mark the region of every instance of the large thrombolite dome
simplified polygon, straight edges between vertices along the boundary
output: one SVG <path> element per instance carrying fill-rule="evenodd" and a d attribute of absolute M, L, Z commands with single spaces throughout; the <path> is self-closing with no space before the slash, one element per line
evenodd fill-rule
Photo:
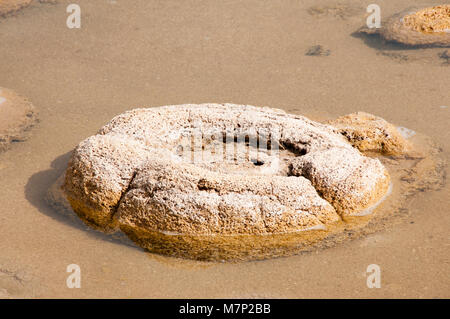
<path fill-rule="evenodd" d="M 333 126 L 312 121 L 302 116 L 288 114 L 281 110 L 242 105 L 224 104 L 203 104 L 199 105 L 181 105 L 132 110 L 115 117 L 96 134 L 81 142 L 73 152 L 63 183 L 64 194 L 74 211 L 89 225 L 108 232 L 120 229 L 139 245 L 154 252 L 200 259 L 225 259 L 262 258 L 313 242 L 335 224 L 351 216 L 363 215 L 387 194 L 391 182 L 388 172 L 378 159 L 363 155 L 358 149 L 388 154 L 402 153 L 408 145 L 392 125 L 381 119 L 365 113 L 358 113 L 330 122 Z"/>

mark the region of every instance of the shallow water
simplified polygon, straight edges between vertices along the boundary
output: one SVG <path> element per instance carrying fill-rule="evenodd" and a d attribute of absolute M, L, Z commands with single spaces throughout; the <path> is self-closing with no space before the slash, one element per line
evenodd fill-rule
<path fill-rule="evenodd" d="M 365 7 L 358 1 L 223 1 L 219 2 L 175 1 L 78 1 L 82 9 L 82 28 L 78 30 L 66 28 L 66 6 L 70 1 L 61 1 L 57 4 L 36 4 L 15 16 L 0 20 L 0 86 L 12 89 L 29 98 L 38 109 L 40 121 L 28 141 L 16 144 L 0 157 L 0 294 L 17 297 L 310 297 L 449 297 L 449 184 L 437 191 L 417 193 L 402 210 L 396 223 L 372 234 L 325 249 L 294 256 L 261 261 L 234 263 L 203 263 L 145 253 L 130 242 L 123 242 L 86 228 L 79 220 L 60 214 L 49 207 L 44 200 L 47 190 L 64 169 L 70 150 L 83 139 L 93 134 L 113 116 L 134 107 L 209 102 L 265 105 L 322 120 L 357 111 L 363 111 L 381 116 L 391 122 L 428 136 L 442 147 L 442 155 L 450 161 L 448 145 L 450 116 L 448 106 L 450 102 L 450 66 L 440 56 L 445 49 L 409 50 L 379 43 L 375 38 L 360 38 L 351 34 L 365 23 Z M 377 1 L 386 16 L 412 5 L 427 6 L 429 1 Z M 366 285 L 366 269 L 369 264 L 379 264 L 382 274 L 382 289 L 368 289 Z M 73 263 L 78 264 L 82 272 L 82 289 L 68 289 L 66 266 Z M 319 44 L 331 51 L 329 56 L 306 56 L 307 49 Z M 307 10 L 313 6 L 328 7 L 328 10 Z"/>

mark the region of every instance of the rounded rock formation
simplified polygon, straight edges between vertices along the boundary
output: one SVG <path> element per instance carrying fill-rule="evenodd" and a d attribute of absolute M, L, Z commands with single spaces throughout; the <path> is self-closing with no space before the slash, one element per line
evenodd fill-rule
<path fill-rule="evenodd" d="M 200 105 L 181 105 L 132 110 L 115 117 L 96 134 L 81 142 L 74 151 L 67 169 L 63 188 L 67 199 L 75 212 L 88 224 L 104 231 L 120 229 L 141 246 L 153 251 L 210 260 L 214 254 L 223 258 L 258 250 L 262 252 L 272 248 L 295 244 L 293 234 L 313 229 L 322 229 L 348 216 L 357 215 L 379 201 L 388 191 L 390 176 L 378 159 L 366 157 L 355 148 L 333 127 L 276 109 L 230 104 L 204 104 Z M 281 243 L 272 235 L 285 235 Z"/>
<path fill-rule="evenodd" d="M 329 124 L 338 129 L 339 132 L 346 137 L 351 144 L 362 152 L 371 152 L 380 153 L 384 155 L 391 155 L 398 156 L 404 154 L 410 149 L 410 145 L 403 137 L 397 128 L 382 118 L 363 112 L 357 112 L 355 113 L 349 114 L 327 122 Z"/>
<path fill-rule="evenodd" d="M 34 106 L 25 98 L 10 90 L 0 87 L 0 152 L 4 151 L 9 148 L 11 142 L 15 142 L 22 141 L 26 139 L 28 131 L 33 127 L 37 120 Z"/>
<path fill-rule="evenodd" d="M 387 41 L 398 43 L 408 46 L 417 47 L 450 47 L 450 5 L 440 5 L 427 8 L 417 8 L 409 9 L 383 20 L 381 28 L 361 28 L 360 32 L 368 34 L 378 34 Z"/>

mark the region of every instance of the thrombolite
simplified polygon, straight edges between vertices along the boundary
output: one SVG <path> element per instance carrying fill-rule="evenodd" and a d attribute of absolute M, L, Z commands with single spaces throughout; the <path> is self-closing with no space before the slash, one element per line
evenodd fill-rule
<path fill-rule="evenodd" d="M 64 176 L 52 188 L 49 196 L 51 204 L 73 211 L 90 226 L 106 232 L 122 231 L 140 246 L 152 252 L 198 259 L 217 260 L 256 259 L 289 254 L 319 242 L 367 219 L 369 210 L 386 197 L 390 188 L 390 175 L 379 159 L 386 158 L 421 158 L 410 143 L 403 138 L 395 126 L 376 116 L 360 112 L 323 124 L 298 115 L 288 114 L 278 109 L 229 104 L 204 104 L 200 105 L 182 105 L 137 109 L 116 116 L 96 134 L 81 142 L 74 150 Z"/>
<path fill-rule="evenodd" d="M 0 87 L 0 153 L 8 149 L 13 142 L 17 142 L 24 141 L 27 137 L 30 129 L 36 124 L 37 118 L 37 113 L 35 108 L 29 100 L 8 89 Z"/>
<path fill-rule="evenodd" d="M 29 6 L 34 2 L 55 4 L 58 0 L 0 0 L 0 17 L 5 17 L 16 14 L 16 13 L 25 8 Z"/>
<path fill-rule="evenodd" d="M 392 16 L 382 20 L 382 24 L 380 28 L 371 28 L 363 27 L 358 31 L 365 34 L 376 34 L 386 41 L 396 43 L 410 47 L 450 47 L 450 5 L 439 5 L 434 7 L 421 8 L 413 7 L 405 10 Z"/>
<path fill-rule="evenodd" d="M 14 13 L 20 10 L 25 7 L 29 6 L 33 0 L 0 0 L 0 17 L 3 17 Z"/>

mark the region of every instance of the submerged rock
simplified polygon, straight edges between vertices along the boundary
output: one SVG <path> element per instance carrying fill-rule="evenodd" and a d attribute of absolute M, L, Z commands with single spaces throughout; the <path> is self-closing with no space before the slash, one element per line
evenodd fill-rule
<path fill-rule="evenodd" d="M 334 120 L 328 121 L 327 123 L 337 128 L 342 135 L 344 135 L 353 146 L 364 152 L 372 151 L 381 153 L 385 155 L 401 155 L 406 153 L 410 147 L 409 143 L 407 141 L 402 135 L 398 128 L 379 117 L 363 112 L 357 112 L 340 117 Z"/>
<path fill-rule="evenodd" d="M 13 15 L 22 9 L 27 7 L 31 5 L 33 2 L 56 4 L 58 0 L 0 0 L 0 17 L 4 17 L 8 16 Z"/>
<path fill-rule="evenodd" d="M 27 138 L 28 132 L 35 124 L 37 120 L 37 115 L 34 106 L 25 98 L 8 89 L 2 88 L 0 86 L 0 152 L 4 151 L 9 148 L 10 144 L 13 142 L 23 141 Z"/>
<path fill-rule="evenodd" d="M 450 65 L 450 52 L 447 50 L 444 51 L 438 54 L 438 57 L 443 60 L 443 64 L 448 65 Z"/>
<path fill-rule="evenodd" d="M 366 157 L 354 147 L 333 127 L 276 109 L 230 104 L 202 104 L 169 106 L 128 111 L 114 118 L 95 135 L 86 139 L 75 148 L 64 177 L 64 196 L 56 195 L 49 196 L 62 207 L 67 206 L 61 198 L 66 198 L 77 215 L 90 225 L 104 231 L 121 230 L 141 246 L 151 251 L 201 259 L 222 258 L 227 259 L 252 253 L 265 254 L 271 250 L 299 244 L 299 232 L 324 229 L 348 216 L 356 215 L 375 204 L 387 193 L 390 179 L 389 174 L 378 159 Z M 273 235 L 282 235 L 284 240 L 274 239 Z"/>
<path fill-rule="evenodd" d="M 321 45 L 316 45 L 311 47 L 306 51 L 305 55 L 310 56 L 329 56 L 331 53 L 332 52 L 328 49 L 326 49 Z"/>
<path fill-rule="evenodd" d="M 368 34 L 378 34 L 387 41 L 399 43 L 407 46 L 422 47 L 450 47 L 450 5 L 441 5 L 433 7 L 409 9 L 383 20 L 381 28 L 370 28 L 364 27 L 358 31 Z"/>
<path fill-rule="evenodd" d="M 0 0 L 0 17 L 3 17 L 16 12 L 30 5 L 33 0 Z"/>

